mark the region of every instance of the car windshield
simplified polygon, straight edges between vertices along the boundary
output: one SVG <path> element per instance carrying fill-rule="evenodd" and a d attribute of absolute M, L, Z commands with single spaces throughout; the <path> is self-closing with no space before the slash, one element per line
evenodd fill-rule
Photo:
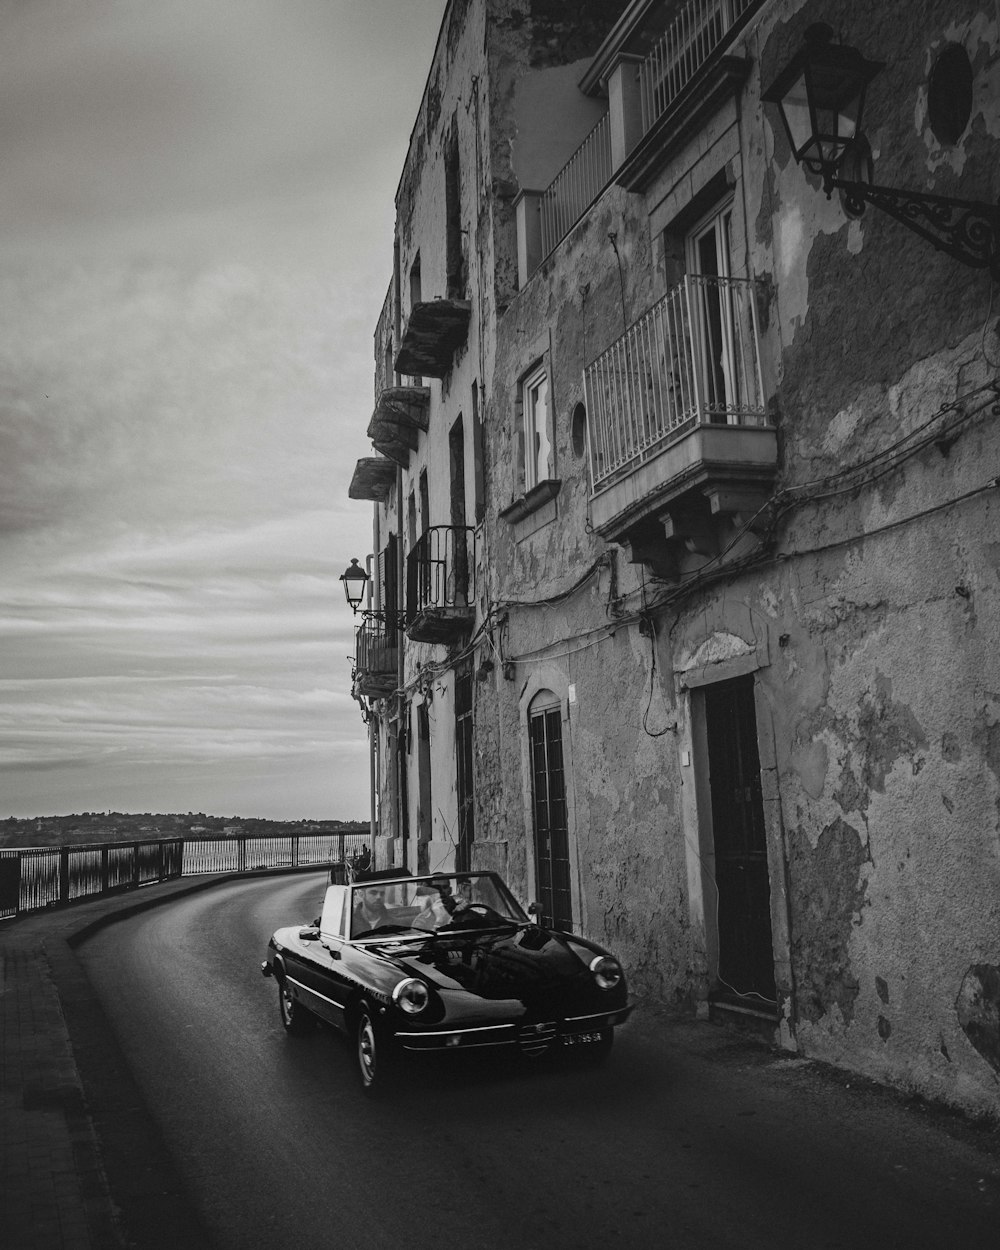
<path fill-rule="evenodd" d="M 426 936 L 443 930 L 451 933 L 464 929 L 478 929 L 514 926 L 529 923 L 528 919 L 499 879 L 493 874 L 445 874 L 400 880 L 376 880 L 351 886 L 351 938 L 392 934 L 414 938 Z"/>

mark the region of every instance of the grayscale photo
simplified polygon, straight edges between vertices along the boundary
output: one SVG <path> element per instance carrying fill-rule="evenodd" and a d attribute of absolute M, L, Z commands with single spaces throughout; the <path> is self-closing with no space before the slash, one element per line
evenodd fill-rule
<path fill-rule="evenodd" d="M 978 0 L 0 0 L 0 1244 L 7 1250 L 606 1250 L 995 1250 L 1000 1240 L 1000 4 Z"/>

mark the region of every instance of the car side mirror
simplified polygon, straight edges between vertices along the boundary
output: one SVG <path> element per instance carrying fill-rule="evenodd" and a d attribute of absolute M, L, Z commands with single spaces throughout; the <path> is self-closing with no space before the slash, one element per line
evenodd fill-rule
<path fill-rule="evenodd" d="M 319 939 L 319 930 L 315 927 L 307 927 L 301 929 L 298 936 L 301 941 L 315 941 Z"/>
<path fill-rule="evenodd" d="M 540 914 L 542 909 L 536 901 L 529 904 L 527 911 L 530 916 L 536 916 Z"/>

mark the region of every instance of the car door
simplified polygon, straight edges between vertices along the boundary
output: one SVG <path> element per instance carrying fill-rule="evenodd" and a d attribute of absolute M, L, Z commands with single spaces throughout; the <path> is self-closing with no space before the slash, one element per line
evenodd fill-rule
<path fill-rule="evenodd" d="M 319 1018 L 341 1029 L 345 1028 L 345 1011 L 347 999 L 347 984 L 343 970 L 343 956 L 348 891 L 343 885 L 332 885 L 327 889 L 319 926 L 303 930 L 294 950 L 285 951 L 286 972 L 295 986 L 302 1004 Z"/>

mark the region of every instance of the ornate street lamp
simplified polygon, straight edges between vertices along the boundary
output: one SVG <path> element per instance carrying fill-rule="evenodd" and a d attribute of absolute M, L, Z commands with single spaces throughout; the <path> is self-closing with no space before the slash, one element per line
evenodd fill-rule
<path fill-rule="evenodd" d="M 832 30 L 818 23 L 806 29 L 804 45 L 761 98 L 777 106 L 795 159 L 811 172 L 820 175 L 828 198 L 838 189 L 848 216 L 861 217 L 868 203 L 878 207 L 939 248 L 970 267 L 989 269 L 994 279 L 1000 280 L 1000 206 L 874 185 L 871 152 L 861 128 L 867 87 L 885 63 L 866 60 L 857 49 L 832 43 Z"/>
<path fill-rule="evenodd" d="M 361 568 L 357 558 L 352 558 L 350 565 L 339 578 L 343 584 L 347 601 L 355 615 L 364 598 L 365 588 L 369 578 L 367 572 Z"/>

